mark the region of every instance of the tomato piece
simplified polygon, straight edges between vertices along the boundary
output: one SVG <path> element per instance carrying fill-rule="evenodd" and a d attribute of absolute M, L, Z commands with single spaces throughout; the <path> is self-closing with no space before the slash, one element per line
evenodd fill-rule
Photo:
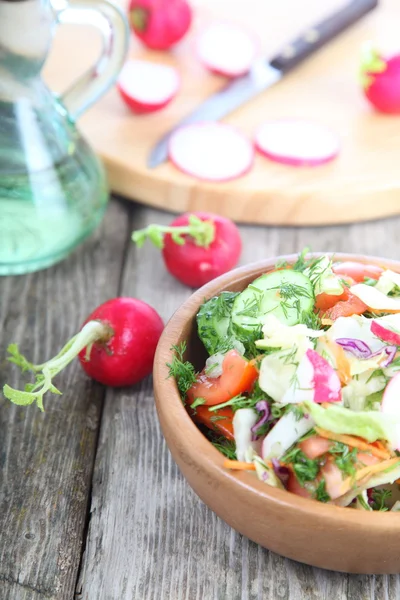
<path fill-rule="evenodd" d="M 366 466 L 370 466 L 378 463 L 381 462 L 381 459 L 371 454 L 364 452 L 358 452 L 357 455 L 357 461 L 361 464 L 357 467 L 361 469 L 361 465 Z"/>
<path fill-rule="evenodd" d="M 365 278 L 369 278 L 377 280 L 383 272 L 382 268 L 376 265 L 372 265 L 349 261 L 334 264 L 332 268 L 335 274 L 340 275 L 347 276 L 351 277 L 354 281 L 358 283 L 363 282 Z"/>
<path fill-rule="evenodd" d="M 191 415 L 195 422 L 204 425 L 210 429 L 214 430 L 221 434 L 228 439 L 234 440 L 233 423 L 233 418 L 234 414 L 232 409 L 229 407 L 225 407 L 218 410 L 210 412 L 207 406 L 201 405 L 196 407 L 195 411 Z M 213 418 L 218 417 L 214 421 Z"/>
<path fill-rule="evenodd" d="M 299 482 L 294 472 L 290 468 L 290 473 L 289 478 L 287 484 L 287 490 L 292 493 L 307 498 L 312 498 L 313 496 L 312 491 L 302 486 Z"/>
<path fill-rule="evenodd" d="M 189 390 L 187 394 L 190 403 L 194 402 L 196 398 L 201 398 L 205 399 L 205 405 L 216 405 L 227 401 L 237 395 L 251 390 L 258 376 L 258 372 L 252 363 L 244 358 L 235 350 L 231 350 L 226 354 L 222 364 L 222 372 L 221 376 L 216 378 L 208 377 L 204 371 L 199 375 L 196 382 Z"/>
<path fill-rule="evenodd" d="M 343 495 L 343 473 L 335 463 L 333 460 L 328 460 L 321 470 L 321 474 L 325 481 L 325 488 L 328 494 L 331 498 L 333 500 Z"/>
<path fill-rule="evenodd" d="M 329 440 L 316 435 L 314 435 L 299 443 L 299 447 L 302 451 L 309 459 L 313 460 L 319 457 L 328 452 L 332 445 L 332 441 Z"/>
<path fill-rule="evenodd" d="M 347 276 L 341 277 L 345 284 L 342 295 L 332 295 L 324 293 L 320 294 L 316 296 L 315 308 L 318 310 L 324 311 L 332 307 L 340 301 L 344 301 L 348 299 L 349 292 L 348 288 L 356 283 L 355 280 Z"/>
<path fill-rule="evenodd" d="M 356 296 L 347 290 L 348 295 L 346 300 L 340 301 L 321 315 L 325 318 L 330 319 L 333 321 L 340 317 L 348 317 L 354 315 L 360 315 L 367 311 L 368 309 L 367 305 L 363 302 Z"/>
<path fill-rule="evenodd" d="M 345 301 L 348 297 L 348 290 L 349 289 L 345 288 L 343 294 L 339 295 L 330 295 L 326 293 L 323 293 L 316 296 L 315 306 L 316 310 L 321 311 L 325 311 L 331 308 L 340 301 Z"/>

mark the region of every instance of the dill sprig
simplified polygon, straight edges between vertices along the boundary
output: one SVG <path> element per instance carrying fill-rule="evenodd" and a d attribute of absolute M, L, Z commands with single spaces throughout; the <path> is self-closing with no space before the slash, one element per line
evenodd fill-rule
<path fill-rule="evenodd" d="M 299 254 L 297 259 L 292 268 L 295 271 L 303 272 L 306 268 L 310 268 L 318 259 L 317 259 L 313 257 L 307 259 L 306 257 L 310 252 L 311 251 L 309 247 L 305 247 Z"/>
<path fill-rule="evenodd" d="M 226 439 L 224 436 L 220 436 L 216 437 L 214 433 L 210 440 L 214 447 L 226 457 L 230 460 L 236 460 L 236 445 L 234 441 Z"/>
<path fill-rule="evenodd" d="M 184 400 L 187 392 L 192 386 L 196 382 L 197 374 L 193 365 L 189 361 L 185 361 L 184 357 L 187 347 L 186 341 L 185 341 L 178 345 L 174 345 L 170 348 L 175 353 L 172 359 L 171 363 L 167 363 L 167 367 L 169 368 L 169 376 L 174 378 L 182 398 Z"/>
<path fill-rule="evenodd" d="M 290 450 L 281 458 L 281 462 L 291 465 L 299 483 L 304 487 L 305 483 L 310 481 L 314 481 L 317 476 L 320 469 L 320 465 L 318 460 L 311 460 L 297 447 L 295 447 Z"/>
<path fill-rule="evenodd" d="M 372 502 L 372 506 L 373 510 L 380 511 L 387 511 L 388 507 L 386 505 L 386 501 L 392 496 L 392 490 L 383 488 L 381 489 L 374 489 L 371 494 L 373 503 Z"/>
<path fill-rule="evenodd" d="M 319 501 L 324 503 L 328 502 L 332 499 L 331 498 L 328 493 L 327 494 L 325 480 L 321 479 L 314 493 L 314 495 L 315 499 Z"/>
<path fill-rule="evenodd" d="M 343 476 L 352 476 L 356 473 L 357 453 L 357 449 L 353 448 L 352 450 L 346 445 L 340 442 L 336 442 L 333 446 L 329 451 L 330 454 L 334 455 L 334 460 L 339 469 L 342 471 Z"/>

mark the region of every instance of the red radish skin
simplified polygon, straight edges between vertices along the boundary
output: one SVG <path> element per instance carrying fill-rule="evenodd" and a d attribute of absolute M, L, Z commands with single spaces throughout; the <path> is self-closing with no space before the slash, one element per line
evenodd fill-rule
<path fill-rule="evenodd" d="M 125 64 L 119 76 L 117 84 L 117 88 L 122 98 L 131 110 L 139 114 L 154 112 L 167 106 L 176 95 L 180 86 L 180 77 L 176 69 L 173 67 L 148 61 L 136 60 L 129 60 Z"/>
<path fill-rule="evenodd" d="M 314 393 L 314 402 L 318 403 L 329 402 L 339 402 L 341 399 L 341 384 L 338 376 L 336 372 L 328 362 L 327 360 L 314 350 L 309 349 L 306 351 L 306 355 L 313 367 L 314 373 L 313 377 Z"/>
<path fill-rule="evenodd" d="M 254 150 L 252 144 L 240 133 L 230 126 L 220 123 L 200 123 L 179 128 L 172 136 L 169 145 L 169 158 L 178 169 L 189 175 L 205 181 L 221 182 L 236 179 L 249 171 L 253 163 L 254 157 Z"/>
<path fill-rule="evenodd" d="M 264 123 L 257 131 L 255 137 L 255 145 L 258 151 L 269 159 L 282 164 L 299 167 L 313 167 L 322 165 L 335 159 L 339 152 L 339 140 L 336 134 L 328 128 L 311 122 L 300 120 L 278 120 Z"/>
<path fill-rule="evenodd" d="M 107 386 L 118 387 L 133 385 L 151 373 L 156 347 L 164 327 L 163 322 L 157 312 L 149 305 L 137 299 L 120 297 L 122 298 L 112 299 L 95 309 L 85 322 L 94 321 L 99 321 L 109 326 L 114 334 L 107 343 L 94 343 L 87 357 L 87 349 L 82 350 L 79 355 L 79 359 L 84 370 L 93 379 Z"/>
<path fill-rule="evenodd" d="M 141 41 L 146 46 L 155 50 L 166 50 L 170 48 L 180 41 L 189 30 L 192 20 L 192 11 L 189 3 L 185 0 L 130 0 L 128 12 L 132 31 Z"/>
<path fill-rule="evenodd" d="M 235 77 L 240 76 L 248 72 L 252 65 L 256 56 L 258 44 L 254 41 L 254 34 L 245 30 L 239 26 L 228 22 L 215 22 L 210 25 L 203 31 L 199 37 L 197 47 L 198 54 L 200 59 L 206 67 L 214 73 L 228 77 Z"/>
<path fill-rule="evenodd" d="M 381 340 L 393 345 L 400 346 L 400 334 L 397 333 L 391 330 L 386 328 L 376 321 L 372 321 L 370 329 L 373 334 Z"/>
<path fill-rule="evenodd" d="M 190 287 L 196 288 L 201 286 L 235 267 L 241 254 L 242 244 L 239 230 L 232 221 L 224 217 L 213 214 L 201 212 L 191 213 L 203 221 L 213 221 L 215 228 L 215 238 L 208 248 L 197 245 L 188 235 L 184 245 L 177 245 L 172 239 L 171 235 L 167 234 L 164 241 L 163 256 L 166 267 L 171 274 L 181 282 Z M 172 221 L 171 226 L 176 227 L 187 225 L 189 221 L 189 213 L 185 213 Z"/>
<path fill-rule="evenodd" d="M 285 394 L 282 401 L 284 404 L 291 403 L 298 403 L 306 400 L 312 402 L 320 403 L 327 402 L 339 402 L 341 399 L 341 384 L 338 376 L 336 372 L 328 362 L 319 354 L 315 350 L 308 349 L 299 364 L 296 371 L 296 380 Z"/>
<path fill-rule="evenodd" d="M 42 364 L 34 365 L 18 352 L 18 347 L 14 344 L 9 346 L 12 361 L 24 370 L 39 374 L 29 390 L 21 391 L 12 388 L 6 384 L 3 388 L 4 396 L 16 405 L 25 406 L 36 403 L 40 410 L 44 411 L 43 398 L 47 392 L 60 394 L 53 382 L 54 377 L 78 356 L 82 366 L 86 373 L 95 380 L 106 385 L 117 387 L 132 385 L 151 373 L 156 347 L 164 326 L 159 314 L 149 305 L 137 299 L 121 297 L 109 300 L 95 309 L 85 322 L 79 332 L 69 340 L 56 356 Z"/>
<path fill-rule="evenodd" d="M 389 58 L 384 57 L 374 50 L 369 50 L 363 60 L 362 65 L 363 89 L 365 96 L 372 106 L 379 112 L 389 114 L 400 114 L 400 53 Z"/>

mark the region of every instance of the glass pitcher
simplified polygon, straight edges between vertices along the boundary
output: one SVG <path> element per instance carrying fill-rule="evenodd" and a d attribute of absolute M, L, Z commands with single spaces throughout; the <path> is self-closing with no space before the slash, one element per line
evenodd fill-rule
<path fill-rule="evenodd" d="M 93 231 L 103 216 L 108 198 L 105 173 L 97 157 L 75 127 L 75 120 L 102 95 L 113 83 L 125 58 L 128 44 L 128 25 L 122 12 L 107 0 L 68 1 L 64 0 L 0 0 L 0 275 L 19 274 L 47 267 L 62 259 L 78 244 Z M 45 86 L 40 74 L 50 46 L 56 23 L 90 24 L 99 28 L 103 38 L 103 50 L 98 62 L 61 96 L 57 97 Z"/>

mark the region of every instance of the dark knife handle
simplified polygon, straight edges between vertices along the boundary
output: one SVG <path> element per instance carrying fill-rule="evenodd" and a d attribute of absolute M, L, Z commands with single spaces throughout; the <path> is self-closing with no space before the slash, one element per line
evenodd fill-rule
<path fill-rule="evenodd" d="M 276 68 L 285 74 L 332 39 L 341 33 L 378 5 L 378 0 L 354 0 L 346 6 L 320 23 L 308 29 L 292 43 L 287 46 L 277 55 L 270 61 L 270 65 Z"/>

